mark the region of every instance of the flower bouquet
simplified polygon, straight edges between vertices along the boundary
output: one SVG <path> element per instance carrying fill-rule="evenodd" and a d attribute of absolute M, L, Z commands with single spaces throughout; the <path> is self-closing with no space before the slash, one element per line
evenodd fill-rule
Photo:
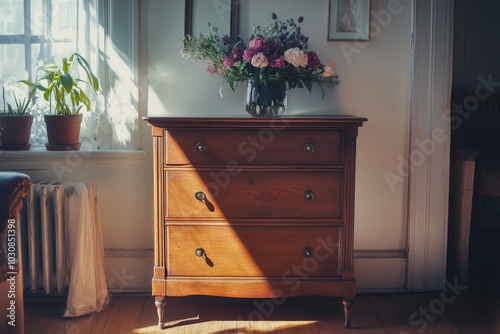
<path fill-rule="evenodd" d="M 315 51 L 308 51 L 308 38 L 302 34 L 299 24 L 303 22 L 303 17 L 299 17 L 296 23 L 293 19 L 289 19 L 285 22 L 278 20 L 277 15 L 272 13 L 272 23 L 267 26 L 255 26 L 247 46 L 240 36 L 236 41 L 231 41 L 228 35 L 219 36 L 218 28 L 209 24 L 210 32 L 205 35 L 194 36 L 186 35 L 184 39 L 184 47 L 181 53 L 183 57 L 195 61 L 208 60 L 207 69 L 211 74 L 219 74 L 224 80 L 220 87 L 226 82 L 233 91 L 239 82 L 247 82 L 246 109 L 252 116 L 277 116 L 285 110 L 287 90 L 306 87 L 311 92 L 312 84 L 318 84 L 321 88 L 324 96 L 322 84 L 336 85 L 340 82 L 335 72 L 335 65 L 330 62 L 322 64 Z"/>

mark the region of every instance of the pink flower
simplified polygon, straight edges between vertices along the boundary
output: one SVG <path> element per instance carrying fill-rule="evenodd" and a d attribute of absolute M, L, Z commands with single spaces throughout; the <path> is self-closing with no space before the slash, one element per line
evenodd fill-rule
<path fill-rule="evenodd" d="M 234 61 L 230 56 L 226 56 L 223 58 L 223 62 L 224 66 L 229 67 L 233 66 L 234 65 Z"/>
<path fill-rule="evenodd" d="M 254 50 L 260 50 L 265 44 L 265 40 L 262 38 L 260 36 L 249 41 L 249 49 Z"/>
<path fill-rule="evenodd" d="M 246 49 L 243 54 L 243 58 L 246 62 L 251 63 L 253 57 L 257 52 L 253 50 L 249 49 Z"/>
<path fill-rule="evenodd" d="M 206 67 L 206 69 L 209 73 L 213 75 L 217 73 L 218 71 L 217 67 L 214 64 L 208 63 Z"/>
<path fill-rule="evenodd" d="M 251 64 L 256 67 L 261 68 L 267 67 L 268 65 L 268 61 L 265 55 L 264 54 L 259 52 L 252 57 Z"/>
<path fill-rule="evenodd" d="M 277 58 L 270 62 L 269 66 L 273 68 L 279 68 L 283 67 L 285 63 L 284 56 L 281 56 Z"/>
<path fill-rule="evenodd" d="M 315 69 L 319 66 L 320 62 L 319 58 L 315 52 L 313 51 L 311 51 L 307 53 L 308 59 L 308 66 L 313 69 Z"/>
<path fill-rule="evenodd" d="M 286 61 L 291 64 L 295 67 L 306 67 L 308 63 L 308 57 L 306 53 L 302 50 L 301 50 L 297 47 L 289 49 L 284 52 L 285 61 Z"/>

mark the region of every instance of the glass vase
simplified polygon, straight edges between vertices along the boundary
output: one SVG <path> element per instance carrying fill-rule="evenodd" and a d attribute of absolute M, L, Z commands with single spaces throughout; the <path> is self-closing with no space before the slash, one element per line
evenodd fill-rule
<path fill-rule="evenodd" d="M 245 107 L 247 112 L 254 117 L 275 117 L 279 116 L 285 112 L 287 103 L 287 91 L 285 82 L 275 81 L 261 82 L 261 81 L 250 79 L 247 83 L 247 89 L 245 99 Z"/>

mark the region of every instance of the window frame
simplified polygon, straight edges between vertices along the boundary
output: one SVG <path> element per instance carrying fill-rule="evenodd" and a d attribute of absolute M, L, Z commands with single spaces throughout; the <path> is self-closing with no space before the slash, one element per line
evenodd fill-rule
<path fill-rule="evenodd" d="M 79 52 L 87 58 L 99 78 L 103 93 L 92 103 L 95 108 L 90 114 L 84 111 L 84 119 L 81 136 L 82 150 L 116 150 L 120 151 L 135 150 L 142 148 L 140 132 L 141 114 L 139 110 L 138 40 L 139 22 L 139 0 L 120 1 L 116 0 L 74 0 L 77 17 L 74 25 L 77 29 L 71 39 L 52 39 L 51 28 L 42 27 L 41 35 L 33 35 L 31 26 L 32 0 L 23 0 L 23 18 L 24 34 L 0 34 L 0 45 L 22 45 L 25 58 L 24 65 L 24 70 L 27 74 L 23 79 L 36 80 L 36 73 L 38 66 L 33 65 L 33 45 L 40 44 L 42 48 L 51 48 L 47 52 L 50 58 L 55 57 L 52 49 L 55 43 L 73 43 L 75 51 Z M 113 80 L 115 73 L 123 73 L 123 69 L 116 67 L 112 57 L 124 56 L 115 52 L 113 38 L 126 38 L 129 48 L 125 52 L 125 64 L 130 72 L 131 81 L 125 89 L 134 97 L 129 100 L 119 101 L 120 105 L 107 100 L 114 96 L 123 97 L 124 87 L 113 87 Z M 34 112 L 34 127 L 31 138 L 32 150 L 44 149 L 44 143 L 46 142 L 45 127 L 43 123 L 44 106 Z M 42 19 L 52 25 L 53 6 L 57 4 L 57 0 L 40 0 L 43 14 Z M 109 36 L 114 33 L 111 23 L 121 19 L 121 25 L 129 29 L 128 34 L 120 31 L 121 36 Z M 123 122 L 128 122 L 126 128 L 130 133 L 128 142 L 119 137 L 120 130 L 123 134 Z M 129 115 L 127 119 L 118 119 L 117 116 L 124 107 L 128 109 Z"/>

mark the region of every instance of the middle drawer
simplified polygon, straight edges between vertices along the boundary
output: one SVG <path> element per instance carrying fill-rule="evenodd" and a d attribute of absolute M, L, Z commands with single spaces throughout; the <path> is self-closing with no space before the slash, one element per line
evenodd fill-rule
<path fill-rule="evenodd" d="M 278 218 L 286 219 L 297 218 L 313 218 L 336 219 L 342 218 L 342 172 L 336 171 L 318 171 L 310 172 L 288 171 L 242 171 L 233 176 L 224 170 L 201 171 L 191 170 L 171 170 L 165 172 L 166 184 L 168 184 L 166 198 L 166 217 L 171 218 Z"/>

